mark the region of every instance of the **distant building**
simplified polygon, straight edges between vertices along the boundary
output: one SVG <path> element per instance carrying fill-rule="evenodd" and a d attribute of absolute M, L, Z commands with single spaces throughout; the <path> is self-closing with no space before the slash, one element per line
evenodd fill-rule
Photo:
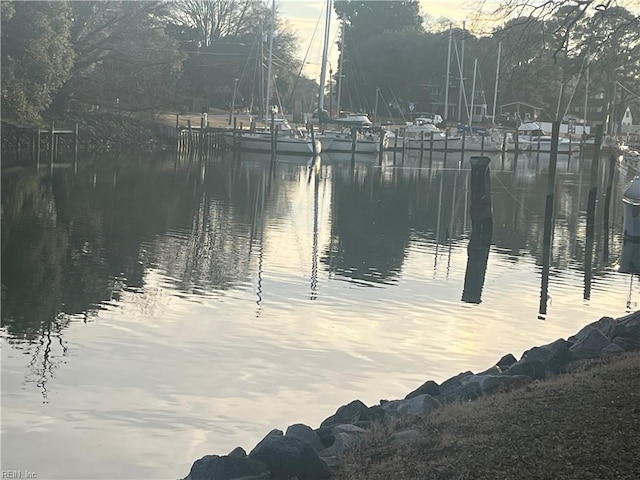
<path fill-rule="evenodd" d="M 636 120 L 637 124 L 634 124 L 634 114 L 632 110 L 632 107 L 628 106 L 624 111 L 620 124 L 620 132 L 623 134 L 640 134 L 640 115 L 638 115 Z"/>
<path fill-rule="evenodd" d="M 543 108 L 527 103 L 518 101 L 500 105 L 500 113 L 502 116 L 524 120 L 527 118 L 531 121 L 537 121 Z"/>

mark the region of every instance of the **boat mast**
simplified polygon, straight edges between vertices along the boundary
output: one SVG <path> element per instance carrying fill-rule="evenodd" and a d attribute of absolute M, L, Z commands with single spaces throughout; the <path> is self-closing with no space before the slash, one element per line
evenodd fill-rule
<path fill-rule="evenodd" d="M 270 111 L 269 109 L 270 97 L 271 80 L 272 60 L 273 40 L 275 28 L 275 16 L 276 12 L 275 7 L 275 0 L 272 0 L 272 9 L 271 16 L 270 33 L 269 40 L 268 57 L 267 78 L 266 87 L 265 110 L 265 119 L 268 120 Z"/>
<path fill-rule="evenodd" d="M 448 48 L 447 61 L 445 85 L 445 99 L 443 120 L 446 122 L 448 117 L 449 89 L 450 64 L 451 57 L 452 37 L 452 26 L 450 22 L 449 29 Z"/>
<path fill-rule="evenodd" d="M 468 123 L 470 131 L 471 131 L 472 122 L 475 96 L 476 75 L 477 67 L 477 57 L 474 61 L 473 81 L 472 83 L 471 104 L 470 109 L 468 113 L 469 120 Z"/>
<path fill-rule="evenodd" d="M 460 85 L 459 91 L 458 114 L 458 122 L 461 122 L 462 112 L 462 101 L 464 89 L 464 38 L 466 34 L 465 23 L 463 20 L 463 28 L 461 44 L 461 53 L 459 61 Z"/>
<path fill-rule="evenodd" d="M 331 0 L 327 0 L 326 5 L 326 10 L 325 27 L 321 69 L 320 80 L 318 104 L 318 118 L 320 123 L 322 123 L 322 111 L 324 108 L 324 101 L 326 74 L 326 66 L 328 51 L 329 35 L 331 11 Z"/>
<path fill-rule="evenodd" d="M 346 30 L 345 25 L 343 20 L 341 26 L 341 43 L 339 64 L 338 71 L 338 80 L 337 103 L 337 107 L 338 117 L 340 114 L 341 102 L 341 98 L 342 78 L 344 77 L 343 70 L 343 64 L 345 53 L 345 44 Z"/>
<path fill-rule="evenodd" d="M 493 105 L 492 120 L 493 125 L 497 124 L 495 120 L 496 118 L 497 99 L 498 89 L 498 84 L 500 67 L 501 47 L 501 42 L 499 42 L 498 47 L 497 61 L 496 70 L 495 82 L 494 93 Z"/>

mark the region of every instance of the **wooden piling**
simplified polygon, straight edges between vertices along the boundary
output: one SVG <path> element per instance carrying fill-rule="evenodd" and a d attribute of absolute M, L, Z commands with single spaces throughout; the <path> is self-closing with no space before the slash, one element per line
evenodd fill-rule
<path fill-rule="evenodd" d="M 52 172 L 53 170 L 54 161 L 55 149 L 55 140 L 54 142 L 55 134 L 55 121 L 51 120 L 50 133 L 50 168 Z"/>
<path fill-rule="evenodd" d="M 351 132 L 351 163 L 352 169 L 355 164 L 355 156 L 357 145 L 357 129 L 352 127 Z"/>
<path fill-rule="evenodd" d="M 471 195 L 469 211 L 472 225 L 468 248 L 468 258 L 462 296 L 462 302 L 479 304 L 484 283 L 487 263 L 492 237 L 493 230 L 492 207 L 491 203 L 490 158 L 483 156 L 474 156 L 470 158 L 471 168 L 471 174 L 470 185 Z"/>
<path fill-rule="evenodd" d="M 384 148 L 385 132 L 384 128 L 380 130 L 379 139 L 379 152 L 378 150 L 379 158 L 379 166 L 382 166 L 384 153 Z"/>
<path fill-rule="evenodd" d="M 424 131 L 421 131 L 420 134 L 420 151 L 419 168 L 422 168 L 424 155 Z"/>
<path fill-rule="evenodd" d="M 394 143 L 393 154 L 393 163 L 394 167 L 396 163 L 396 158 L 397 146 L 399 134 L 399 129 L 395 129 Z M 405 139 L 403 137 L 403 143 Z"/>
<path fill-rule="evenodd" d="M 616 155 L 611 153 L 609 160 L 607 179 L 607 184 L 605 196 L 603 218 L 604 236 L 603 259 L 604 263 L 608 264 L 609 248 L 609 226 L 611 199 L 613 187 L 613 180 L 615 175 Z"/>
<path fill-rule="evenodd" d="M 553 216 L 555 196 L 555 184 L 560 125 L 560 121 L 554 121 L 552 125 L 551 149 L 547 182 L 547 190 L 545 208 L 544 228 L 543 235 L 542 272 L 541 289 L 539 311 L 540 316 L 546 315 L 547 311 L 549 275 L 553 225 Z"/>
<path fill-rule="evenodd" d="M 590 299 L 593 254 L 595 227 L 595 212 L 597 196 L 598 175 L 603 134 L 603 124 L 597 124 L 594 142 L 594 150 L 590 173 L 590 184 L 588 198 L 586 225 L 585 260 L 585 270 L 584 293 L 583 298 L 586 300 Z"/>

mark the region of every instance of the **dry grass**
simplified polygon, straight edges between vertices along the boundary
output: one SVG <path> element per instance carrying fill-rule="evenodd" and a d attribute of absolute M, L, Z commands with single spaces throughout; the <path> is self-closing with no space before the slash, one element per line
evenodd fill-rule
<path fill-rule="evenodd" d="M 332 478 L 336 480 L 444 479 L 448 480 L 577 479 L 583 480 L 640 479 L 640 354 L 634 353 L 584 363 L 572 373 L 468 403 L 447 406 L 429 416 L 374 428 L 357 448 L 345 458 L 343 464 Z M 390 446 L 389 437 L 392 432 L 410 428 L 421 431 L 422 439 L 400 447 Z"/>

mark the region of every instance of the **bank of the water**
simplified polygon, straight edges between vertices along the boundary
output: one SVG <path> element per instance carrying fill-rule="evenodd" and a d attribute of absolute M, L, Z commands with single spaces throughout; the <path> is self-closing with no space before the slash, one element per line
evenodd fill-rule
<path fill-rule="evenodd" d="M 294 477 L 300 480 L 332 479 L 342 480 L 423 479 L 428 478 L 450 480 L 502 478 L 634 479 L 640 474 L 640 459 L 636 447 L 640 434 L 640 310 L 617 319 L 606 317 L 587 325 L 571 337 L 528 349 L 519 360 L 509 353 L 482 373 L 464 372 L 438 384 L 430 379 L 400 400 L 383 401 L 369 408 L 357 399 L 341 407 L 315 430 L 303 424 L 292 425 L 284 432 L 274 429 L 248 453 L 239 447 L 227 455 L 207 455 L 194 463 L 186 480 L 286 480 Z"/>
<path fill-rule="evenodd" d="M 408 418 L 389 426 L 379 426 L 369 430 L 362 440 L 345 458 L 331 478 L 335 480 L 439 479 L 444 480 L 546 479 L 615 480 L 640 478 L 640 427 L 640 353 L 636 352 L 584 361 L 575 366 L 573 373 L 550 378 L 510 392 L 500 393 L 474 401 L 446 406 L 427 416 Z M 412 432 L 409 443 L 398 442 L 399 432 Z"/>
<path fill-rule="evenodd" d="M 20 151 L 22 156 L 28 155 L 31 150 L 30 144 L 33 132 L 38 128 L 49 129 L 53 121 L 56 129 L 74 129 L 78 124 L 78 150 L 83 153 L 115 153 L 127 151 L 138 151 L 153 152 L 163 150 L 169 147 L 165 127 L 162 122 L 152 116 L 133 116 L 125 113 L 101 112 L 74 112 L 63 115 L 51 116 L 44 116 L 41 125 L 21 125 L 6 119 L 2 119 L 2 151 L 4 160 L 15 157 Z M 74 142 L 73 135 L 58 135 L 58 148 L 60 153 L 72 151 Z M 49 136 L 43 133 L 41 149 L 48 149 Z"/>

